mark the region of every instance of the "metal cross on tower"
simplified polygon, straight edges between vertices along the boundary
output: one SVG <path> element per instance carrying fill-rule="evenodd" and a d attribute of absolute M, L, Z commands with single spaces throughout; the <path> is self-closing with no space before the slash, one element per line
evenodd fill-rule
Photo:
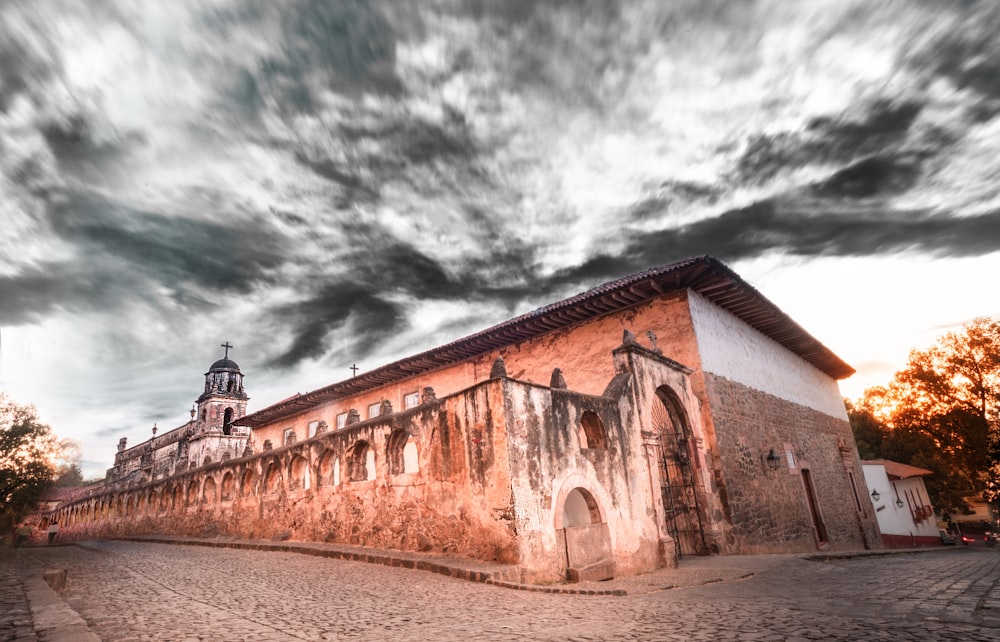
<path fill-rule="evenodd" d="M 227 340 L 224 344 L 220 344 L 222 345 L 220 346 L 225 348 L 225 353 L 224 358 L 228 358 L 228 350 L 233 347 Z"/>
<path fill-rule="evenodd" d="M 356 372 L 357 372 L 359 368 L 355 365 L 357 364 L 353 364 L 350 368 L 352 371 L 352 377 L 355 376 L 356 376 Z"/>

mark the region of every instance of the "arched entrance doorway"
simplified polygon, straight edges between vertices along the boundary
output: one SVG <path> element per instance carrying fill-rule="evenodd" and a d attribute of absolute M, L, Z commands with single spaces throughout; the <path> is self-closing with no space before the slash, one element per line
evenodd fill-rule
<path fill-rule="evenodd" d="M 653 405 L 651 414 L 658 443 L 656 461 L 658 469 L 661 495 L 664 512 L 664 527 L 674 540 L 678 556 L 707 554 L 695 475 L 693 469 L 693 448 L 691 431 L 680 401 L 670 388 L 662 385 L 656 392 L 657 400 Z"/>
<path fill-rule="evenodd" d="M 612 578 L 615 574 L 609 527 L 603 518 L 597 501 L 589 489 L 576 485 L 577 479 L 567 481 L 560 496 L 560 508 L 556 516 L 556 528 L 565 552 L 565 570 L 567 579 L 571 581 L 598 581 Z"/>

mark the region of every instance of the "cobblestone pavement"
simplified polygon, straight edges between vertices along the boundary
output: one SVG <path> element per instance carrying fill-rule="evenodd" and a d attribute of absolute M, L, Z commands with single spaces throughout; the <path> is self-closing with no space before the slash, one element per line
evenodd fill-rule
<path fill-rule="evenodd" d="M 468 582 L 426 572 L 291 554 L 130 542 L 91 542 L 86 545 L 18 550 L 18 571 L 23 577 L 54 566 L 69 570 L 64 599 L 107 642 L 213 640 L 749 640 L 1000 640 L 1000 552 L 990 549 L 967 549 L 812 561 L 796 555 L 695 559 L 682 563 L 681 572 L 662 571 L 637 578 L 612 581 L 631 592 L 625 596 L 584 596 L 530 592 Z M 667 589 L 681 576 L 702 578 L 707 584 Z"/>

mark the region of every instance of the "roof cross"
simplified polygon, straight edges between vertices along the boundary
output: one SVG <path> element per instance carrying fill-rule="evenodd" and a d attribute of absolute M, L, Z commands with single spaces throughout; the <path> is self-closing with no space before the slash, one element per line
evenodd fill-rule
<path fill-rule="evenodd" d="M 357 364 L 353 364 L 350 368 L 352 371 L 352 377 L 355 376 L 356 376 L 356 372 L 357 372 L 359 368 L 355 365 Z"/>
<path fill-rule="evenodd" d="M 225 354 L 224 358 L 228 359 L 228 350 L 235 346 L 233 346 L 227 341 L 223 344 L 220 346 L 225 348 Z"/>

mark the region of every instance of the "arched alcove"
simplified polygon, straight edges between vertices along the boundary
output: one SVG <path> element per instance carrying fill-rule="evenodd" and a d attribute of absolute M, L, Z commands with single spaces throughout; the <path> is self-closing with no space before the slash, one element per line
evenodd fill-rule
<path fill-rule="evenodd" d="M 235 476 L 231 471 L 227 471 L 223 476 L 220 488 L 220 497 L 221 501 L 228 501 L 233 499 L 235 484 Z"/>
<path fill-rule="evenodd" d="M 264 477 L 264 493 L 271 493 L 276 492 L 280 489 L 281 483 L 281 471 L 279 465 L 275 462 L 270 464 Z"/>
<path fill-rule="evenodd" d="M 585 526 L 603 521 L 596 501 L 591 493 L 583 488 L 578 487 L 571 490 L 567 495 L 563 505 L 563 527 L 570 527 Z"/>
<path fill-rule="evenodd" d="M 242 497 L 249 497 L 255 495 L 256 493 L 257 474 L 253 468 L 249 468 L 243 473 L 240 485 L 240 492 Z"/>
<path fill-rule="evenodd" d="M 203 502 L 210 505 L 215 503 L 217 501 L 216 496 L 216 481 L 211 477 L 207 477 L 203 483 L 202 498 Z"/>
<path fill-rule="evenodd" d="M 375 465 L 374 454 L 367 441 L 358 441 L 351 449 L 348 454 L 348 461 L 347 461 L 349 480 L 353 482 L 364 481 L 375 479 Z"/>
<path fill-rule="evenodd" d="M 607 449 L 607 434 L 603 422 L 597 414 L 589 410 L 582 413 L 580 424 L 580 437 L 581 447 L 592 449 Z"/>
<path fill-rule="evenodd" d="M 337 461 L 336 453 L 332 450 L 326 450 L 319 459 L 318 469 L 318 485 L 334 485 L 336 482 L 334 478 L 334 471 Z"/>
<path fill-rule="evenodd" d="M 308 489 L 311 483 L 308 462 L 303 456 L 295 456 L 289 465 L 289 475 L 288 480 L 289 486 L 289 490 Z"/>

